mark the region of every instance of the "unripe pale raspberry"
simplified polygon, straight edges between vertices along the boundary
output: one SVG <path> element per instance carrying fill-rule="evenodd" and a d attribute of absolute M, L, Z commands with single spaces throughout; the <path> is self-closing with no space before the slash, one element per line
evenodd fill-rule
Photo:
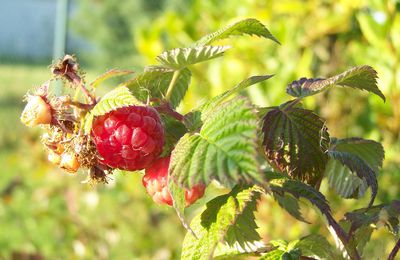
<path fill-rule="evenodd" d="M 48 160 L 52 163 L 56 165 L 59 165 L 61 161 L 61 156 L 53 151 L 51 149 L 48 153 Z"/>
<path fill-rule="evenodd" d="M 102 116 L 95 118 L 92 130 L 92 136 L 98 152 L 101 157 L 101 162 L 113 168 L 117 168 L 132 171 L 143 169 L 152 163 L 162 151 L 164 140 L 164 129 L 158 113 L 154 108 L 143 106 L 129 106 L 112 111 Z"/>
<path fill-rule="evenodd" d="M 79 169 L 80 165 L 76 155 L 72 153 L 66 152 L 61 155 L 61 160 L 59 165 L 60 167 L 61 168 L 68 171 L 68 172 L 75 173 Z"/>
<path fill-rule="evenodd" d="M 142 182 L 147 192 L 153 199 L 156 203 L 161 204 L 166 204 L 171 206 L 173 203 L 171 195 L 168 189 L 168 171 L 170 160 L 170 156 L 168 157 L 160 158 L 157 160 L 145 170 L 145 174 L 142 179 Z M 185 191 L 186 207 L 192 204 L 204 195 L 205 186 L 201 184 L 195 186 L 191 189 Z"/>
<path fill-rule="evenodd" d="M 21 117 L 21 122 L 26 125 L 32 127 L 36 126 L 40 124 L 50 124 L 52 120 L 52 114 L 50 105 L 40 96 L 29 96 L 28 98 L 28 102 L 23 111 Z"/>

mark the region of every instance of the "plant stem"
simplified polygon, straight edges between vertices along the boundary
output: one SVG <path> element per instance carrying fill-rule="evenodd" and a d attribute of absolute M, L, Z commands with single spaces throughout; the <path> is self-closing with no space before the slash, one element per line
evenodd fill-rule
<path fill-rule="evenodd" d="M 173 76 L 169 85 L 166 93 L 166 97 L 165 97 L 167 101 L 170 101 L 172 94 L 174 88 L 177 80 L 180 74 L 180 70 L 176 70 L 175 72 L 174 70 Z"/>
<path fill-rule="evenodd" d="M 351 243 L 348 242 L 350 242 L 350 238 L 349 236 L 336 221 L 331 214 L 326 214 L 327 219 L 330 227 L 330 231 L 335 233 L 336 236 L 340 241 L 343 245 L 350 259 L 361 260 L 361 258 L 358 252 L 356 247 Z"/>
<path fill-rule="evenodd" d="M 170 107 L 169 103 L 166 103 L 159 106 L 154 107 L 158 112 L 166 114 L 172 117 L 181 122 L 184 122 L 184 116 L 181 114 L 177 112 Z"/>
<path fill-rule="evenodd" d="M 388 260 L 394 260 L 400 248 L 400 238 L 395 245 L 388 258 Z"/>

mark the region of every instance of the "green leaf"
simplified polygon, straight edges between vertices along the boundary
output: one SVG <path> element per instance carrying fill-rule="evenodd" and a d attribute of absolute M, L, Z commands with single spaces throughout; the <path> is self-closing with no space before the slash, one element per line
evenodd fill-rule
<path fill-rule="evenodd" d="M 108 113 L 119 108 L 134 105 L 144 105 L 134 97 L 131 93 L 127 87 L 121 86 L 105 94 L 102 98 L 88 114 L 86 115 L 84 125 L 85 133 L 88 134 L 91 132 L 93 118 L 96 116 L 100 116 Z"/>
<path fill-rule="evenodd" d="M 398 238 L 399 233 L 400 201 L 394 200 L 389 203 L 382 204 L 366 208 L 359 209 L 352 212 L 346 213 L 344 219 L 340 220 L 340 225 L 347 231 L 352 238 L 349 242 L 353 244 L 361 252 L 371 237 L 372 232 L 376 229 L 380 228 L 385 227 Z"/>
<path fill-rule="evenodd" d="M 96 78 L 90 85 L 92 88 L 96 88 L 99 84 L 108 79 L 114 77 L 128 75 L 134 73 L 133 71 L 129 70 L 124 70 L 112 69 L 108 71 Z"/>
<path fill-rule="evenodd" d="M 367 182 L 363 179 L 360 179 L 357 175 L 352 173 L 350 169 L 342 164 L 338 161 L 334 159 L 330 159 L 327 165 L 324 176 L 327 177 L 329 186 L 335 190 L 341 197 L 346 198 L 361 198 L 365 193 L 368 188 Z"/>
<path fill-rule="evenodd" d="M 292 196 L 288 194 L 283 194 L 273 193 L 274 198 L 275 198 L 280 206 L 284 209 L 291 215 L 298 220 L 303 221 L 301 222 L 310 223 L 305 220 L 300 211 L 299 201 Z"/>
<path fill-rule="evenodd" d="M 195 43 L 195 46 L 202 46 L 207 45 L 215 41 L 227 38 L 231 36 L 239 36 L 245 34 L 250 35 L 254 35 L 268 39 L 272 40 L 279 44 L 279 42 L 261 22 L 255 19 L 249 18 L 250 19 L 245 19 L 228 26 L 205 36 Z"/>
<path fill-rule="evenodd" d="M 279 179 L 272 179 L 269 183 L 270 190 L 274 193 L 283 194 L 288 193 L 298 199 L 302 198 L 308 200 L 312 204 L 318 208 L 321 213 L 325 216 L 328 222 L 330 228 L 334 230 L 336 235 L 341 241 L 348 240 L 348 236 L 334 218 L 333 218 L 330 207 L 324 195 L 312 187 L 302 182 L 297 181 L 285 178 Z M 354 255 L 354 248 L 349 245 L 345 245 L 347 250 L 350 254 Z"/>
<path fill-rule="evenodd" d="M 368 186 L 372 189 L 371 199 L 369 205 L 372 205 L 377 193 L 378 185 L 377 178 L 376 176 L 380 168 L 381 168 L 384 156 L 384 151 L 382 145 L 379 143 L 371 140 L 367 140 L 359 138 L 350 138 L 346 139 L 333 140 L 330 148 L 328 151 L 329 156 L 348 168 L 349 171 L 345 171 L 339 172 L 343 175 L 350 171 L 354 174 L 356 174 L 359 180 L 359 186 L 357 186 L 357 178 L 352 188 L 362 187 L 362 183 L 360 181 L 365 181 Z M 336 175 L 336 178 L 330 178 L 337 180 L 338 184 L 334 186 L 339 190 L 344 186 L 339 181 L 344 182 L 343 177 Z M 352 179 L 348 179 L 350 182 Z"/>
<path fill-rule="evenodd" d="M 95 116 L 98 116 L 106 114 L 111 111 L 124 107 L 134 105 L 144 105 L 134 97 L 127 87 L 119 87 L 104 95 L 102 98 L 95 106 L 90 112 Z"/>
<path fill-rule="evenodd" d="M 146 70 L 135 78 L 127 82 L 123 83 L 123 85 L 129 88 L 137 98 L 144 102 L 145 102 L 150 98 L 154 98 L 163 99 L 165 96 L 169 85 L 171 81 L 173 76 L 174 70 L 168 68 L 156 66 L 148 67 L 147 66 Z M 174 108 L 178 106 L 186 93 L 191 80 L 191 73 L 189 69 L 186 68 L 181 70 L 177 79 L 170 99 L 171 105 Z"/>
<path fill-rule="evenodd" d="M 212 111 L 223 101 L 232 95 L 236 93 L 238 93 L 244 90 L 248 87 L 260 82 L 264 81 L 272 77 L 274 75 L 261 75 L 257 76 L 252 76 L 242 81 L 238 84 L 229 90 L 213 98 L 208 102 L 202 106 L 200 110 L 203 112 L 203 119 L 208 117 L 207 113 Z"/>
<path fill-rule="evenodd" d="M 275 179 L 270 181 L 270 187 L 272 192 L 281 195 L 281 196 L 286 193 L 290 194 L 298 199 L 303 198 L 310 202 L 320 210 L 323 215 L 328 216 L 332 213 L 329 205 L 324 195 L 312 187 L 306 184 L 299 181 L 283 178 L 280 179 Z"/>
<path fill-rule="evenodd" d="M 206 204 L 207 208 L 193 219 L 190 226 L 198 238 L 188 232 L 185 237 L 183 244 L 181 259 L 210 259 L 213 255 L 216 247 L 218 243 L 223 242 L 231 227 L 239 223 L 241 227 L 247 222 L 251 228 L 255 228 L 254 217 L 252 211 L 255 210 L 257 200 L 261 192 L 263 192 L 261 188 L 255 187 L 246 188 L 242 189 L 238 187 L 234 188 L 230 193 L 215 198 Z M 250 238 L 259 238 L 255 230 L 246 230 L 246 235 L 251 234 Z"/>
<path fill-rule="evenodd" d="M 268 252 L 274 249 L 269 246 L 265 245 L 262 241 L 255 241 L 253 242 L 247 242 L 247 249 L 245 250 L 239 246 L 233 245 L 235 246 L 229 246 L 226 242 L 218 244 L 214 252 L 213 260 L 214 259 L 231 259 L 235 257 L 242 256 L 257 256 L 261 253 Z"/>
<path fill-rule="evenodd" d="M 296 100 L 287 103 L 268 112 L 263 119 L 263 133 L 264 135 L 263 144 L 267 158 L 272 166 L 281 172 L 287 172 L 292 177 L 309 183 L 315 185 L 322 177 L 328 157 L 326 151 L 329 145 L 329 135 L 327 129 L 323 120 L 311 111 L 301 108 L 295 106 Z"/>
<path fill-rule="evenodd" d="M 318 259 L 335 259 L 334 254 L 334 253 L 330 244 L 329 243 L 323 236 L 315 234 L 314 234 L 304 237 L 297 241 L 292 245 L 290 245 L 294 248 L 300 249 L 302 257 L 303 256 L 310 257 Z"/>
<path fill-rule="evenodd" d="M 211 112 L 198 133 L 189 133 L 183 136 L 177 144 L 172 154 L 170 169 L 170 173 L 173 178 L 177 180 L 179 184 L 187 188 L 190 188 L 197 184 L 202 183 L 206 185 L 214 179 L 226 187 L 232 187 L 240 183 L 261 183 L 263 180 L 262 175 L 259 170 L 257 159 L 257 117 L 253 108 L 248 99 L 237 97 L 219 105 L 217 109 L 212 114 Z"/>
<path fill-rule="evenodd" d="M 392 202 L 384 204 L 377 205 L 372 207 L 359 209 L 352 212 L 346 213 L 344 218 L 341 222 L 347 222 L 351 224 L 349 231 L 349 233 L 353 233 L 360 228 L 366 226 L 370 226 L 374 224 L 376 228 L 387 227 L 389 231 L 396 235 L 399 235 L 400 200 L 393 200 Z"/>
<path fill-rule="evenodd" d="M 298 81 L 294 81 L 287 86 L 286 92 L 290 95 L 301 98 L 317 94 L 330 88 L 337 85 L 337 86 L 348 87 L 364 90 L 374 93 L 380 97 L 385 101 L 385 97 L 379 89 L 377 85 L 377 72 L 370 66 L 365 65 L 363 66 L 354 67 L 338 75 L 331 77 L 327 79 L 312 79 L 302 78 Z"/>
<path fill-rule="evenodd" d="M 244 90 L 248 87 L 255 84 L 266 80 L 272 77 L 274 75 L 260 75 L 256 76 L 252 76 L 242 81 L 238 84 L 229 90 L 213 98 L 185 116 L 185 124 L 189 130 L 194 131 L 198 129 L 214 110 L 218 109 L 218 105 L 233 94 L 238 93 Z"/>
<path fill-rule="evenodd" d="M 183 48 L 178 48 L 164 52 L 157 57 L 157 61 L 159 61 L 163 65 L 176 70 L 182 69 L 188 66 L 208 60 L 216 58 L 222 56 L 226 50 L 230 49 L 230 46 L 197 46 L 199 47 Z"/>
<path fill-rule="evenodd" d="M 278 239 L 280 240 L 274 240 L 270 241 L 270 244 L 275 247 L 275 249 L 265 254 L 260 258 L 258 259 L 263 260 L 274 260 L 278 259 L 287 260 L 299 260 L 301 255 L 301 253 L 299 249 L 295 248 L 293 248 L 284 240 Z"/>
<path fill-rule="evenodd" d="M 286 252 L 282 250 L 278 249 L 276 249 L 264 254 L 261 258 L 260 256 L 259 260 L 278 260 L 282 259 L 282 257 Z"/>

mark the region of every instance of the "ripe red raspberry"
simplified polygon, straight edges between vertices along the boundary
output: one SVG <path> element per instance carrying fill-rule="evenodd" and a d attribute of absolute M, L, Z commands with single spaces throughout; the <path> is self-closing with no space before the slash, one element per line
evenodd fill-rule
<path fill-rule="evenodd" d="M 104 164 L 114 168 L 132 171 L 143 169 L 152 163 L 162 151 L 164 140 L 164 129 L 158 113 L 154 108 L 143 106 L 129 106 L 112 111 L 102 116 L 96 117 L 93 123 L 92 136 L 95 144 Z"/>
<path fill-rule="evenodd" d="M 147 192 L 153 199 L 156 203 L 161 204 L 166 204 L 171 206 L 173 203 L 171 195 L 168 189 L 168 171 L 170 160 L 170 155 L 169 157 L 161 158 L 155 161 L 145 170 L 145 174 L 142 179 L 142 182 Z M 186 207 L 192 204 L 204 195 L 205 187 L 203 184 L 195 185 L 191 190 L 186 190 L 185 193 Z"/>

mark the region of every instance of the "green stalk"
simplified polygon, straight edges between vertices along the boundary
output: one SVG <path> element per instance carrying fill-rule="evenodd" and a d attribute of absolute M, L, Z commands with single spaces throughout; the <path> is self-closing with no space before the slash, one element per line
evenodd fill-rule
<path fill-rule="evenodd" d="M 56 60 L 62 57 L 65 53 L 66 42 L 67 38 L 68 26 L 68 14 L 69 0 L 57 0 L 56 16 L 54 38 L 53 55 L 53 59 Z M 63 83 L 56 80 L 55 91 L 56 96 L 62 95 Z"/>
<path fill-rule="evenodd" d="M 172 94 L 174 88 L 176 84 L 176 82 L 180 74 L 181 70 L 176 70 L 173 74 L 173 76 L 167 90 L 165 98 L 168 101 L 170 101 Z"/>

